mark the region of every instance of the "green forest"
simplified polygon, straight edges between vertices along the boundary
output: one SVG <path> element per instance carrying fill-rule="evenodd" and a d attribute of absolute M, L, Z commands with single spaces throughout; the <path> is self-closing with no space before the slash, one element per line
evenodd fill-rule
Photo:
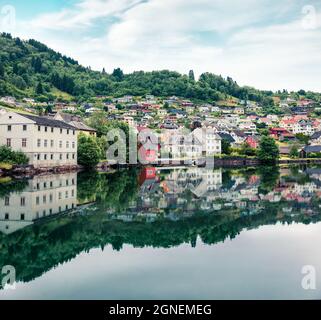
<path fill-rule="evenodd" d="M 186 76 L 177 72 L 166 70 L 149 72 L 139 71 L 128 74 L 124 74 L 120 68 L 116 68 L 108 74 L 105 70 L 95 72 L 89 67 L 82 66 L 75 60 L 56 52 L 45 45 L 35 40 L 24 41 L 18 38 L 14 38 L 9 34 L 3 32 L 0 36 L 0 96 L 11 95 L 17 98 L 29 97 L 45 102 L 59 99 L 70 100 L 81 102 L 97 96 L 118 97 L 128 94 L 138 96 L 149 94 L 162 97 L 174 96 L 207 102 L 213 102 L 233 97 L 241 99 L 259 102 L 266 106 L 274 105 L 271 97 L 275 94 L 271 91 L 262 91 L 249 87 L 241 87 L 230 77 L 225 78 L 221 76 L 209 73 L 204 73 L 196 81 L 192 69 Z M 320 100 L 320 94 L 302 91 L 306 97 Z M 280 95 L 288 93 L 283 90 Z"/>

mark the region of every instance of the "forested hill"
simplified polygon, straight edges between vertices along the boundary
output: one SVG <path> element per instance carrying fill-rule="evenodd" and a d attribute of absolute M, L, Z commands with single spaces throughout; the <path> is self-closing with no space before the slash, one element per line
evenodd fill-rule
<path fill-rule="evenodd" d="M 115 69 L 110 75 L 104 71 L 98 72 L 82 66 L 75 60 L 54 51 L 36 40 L 23 41 L 8 34 L 2 33 L 0 37 L 0 96 L 11 95 L 18 97 L 32 97 L 44 101 L 53 100 L 58 97 L 83 101 L 98 95 L 118 97 L 126 94 L 137 95 L 152 94 L 158 96 L 170 96 L 174 95 L 191 99 L 196 99 L 208 102 L 213 102 L 231 97 L 262 102 L 267 105 L 272 103 L 272 91 L 261 91 L 247 87 L 241 87 L 230 78 L 224 79 L 223 77 L 208 73 L 202 74 L 199 79 L 195 81 L 193 71 L 186 75 L 182 75 L 176 72 L 166 71 L 145 72 L 141 71 L 130 74 L 123 74 L 122 69 Z"/>

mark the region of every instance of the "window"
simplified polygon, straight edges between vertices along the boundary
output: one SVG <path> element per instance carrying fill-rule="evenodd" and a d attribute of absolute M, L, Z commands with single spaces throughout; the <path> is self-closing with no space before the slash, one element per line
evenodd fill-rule
<path fill-rule="evenodd" d="M 47 147 L 48 143 L 48 141 L 46 140 L 44 140 L 44 147 Z"/>
<path fill-rule="evenodd" d="M 47 160 L 47 154 L 44 154 L 44 160 Z"/>
<path fill-rule="evenodd" d="M 61 193 L 62 192 L 59 192 L 58 197 L 59 201 L 60 200 L 62 196 Z"/>
<path fill-rule="evenodd" d="M 49 213 L 51 216 L 52 212 L 52 209 L 49 209 Z"/>
<path fill-rule="evenodd" d="M 66 186 L 70 185 L 69 184 L 69 180 L 67 178 L 66 182 Z"/>
<path fill-rule="evenodd" d="M 25 206 L 25 197 L 21 197 L 20 201 L 20 205 L 23 206 Z"/>
<path fill-rule="evenodd" d="M 54 140 L 51 140 L 50 145 L 52 147 L 54 147 Z"/>
<path fill-rule="evenodd" d="M 75 135 L 75 130 L 73 130 L 73 135 Z"/>
<path fill-rule="evenodd" d="M 21 221 L 22 220 L 25 220 L 25 214 L 23 212 L 20 216 Z"/>
<path fill-rule="evenodd" d="M 22 145 L 23 149 L 25 147 L 27 147 L 27 140 L 28 139 L 24 138 L 22 140 Z"/>
<path fill-rule="evenodd" d="M 23 125 L 23 131 L 27 131 L 27 125 Z"/>
<path fill-rule="evenodd" d="M 41 126 L 38 126 L 38 131 L 41 131 Z"/>
<path fill-rule="evenodd" d="M 62 141 L 59 141 L 59 148 L 62 148 Z"/>
<path fill-rule="evenodd" d="M 67 152 L 66 159 L 69 159 L 69 154 Z"/>
<path fill-rule="evenodd" d="M 51 160 L 53 160 L 53 154 L 51 154 L 50 157 Z"/>
<path fill-rule="evenodd" d="M 52 189 L 53 185 L 53 182 L 51 180 L 50 182 L 50 186 Z"/>
<path fill-rule="evenodd" d="M 7 140 L 7 147 L 11 147 L 11 140 L 9 137 Z"/>
<path fill-rule="evenodd" d="M 49 202 L 52 203 L 53 199 L 53 195 L 51 193 L 49 196 Z"/>
<path fill-rule="evenodd" d="M 59 157 L 60 160 L 62 160 L 62 154 L 60 154 Z"/>
<path fill-rule="evenodd" d="M 75 146 L 75 142 L 72 142 L 72 147 L 74 150 Z"/>
<path fill-rule="evenodd" d="M 37 160 L 40 160 L 40 154 L 37 154 Z"/>
<path fill-rule="evenodd" d="M 45 128 L 45 132 L 47 132 L 48 128 L 46 126 Z"/>
<path fill-rule="evenodd" d="M 45 189 L 46 187 L 47 189 L 47 183 L 45 181 L 43 185 Z"/>
<path fill-rule="evenodd" d="M 72 158 L 75 159 L 75 154 L 72 154 Z"/>
<path fill-rule="evenodd" d="M 67 200 L 68 196 L 68 191 L 66 191 L 65 193 L 65 197 Z"/>
<path fill-rule="evenodd" d="M 72 190 L 72 197 L 74 197 L 74 190 Z"/>
<path fill-rule="evenodd" d="M 52 126 L 51 128 L 51 132 L 53 133 L 54 132 L 54 128 Z"/>
<path fill-rule="evenodd" d="M 7 131 L 11 131 L 12 130 L 12 126 L 10 125 L 7 126 Z"/>
<path fill-rule="evenodd" d="M 41 147 L 41 139 L 38 139 L 37 142 L 37 147 Z"/>
<path fill-rule="evenodd" d="M 67 129 L 67 134 L 69 134 L 69 129 Z"/>
<path fill-rule="evenodd" d="M 62 134 L 63 130 L 61 128 L 60 130 L 60 134 Z"/>
<path fill-rule="evenodd" d="M 6 213 L 5 216 L 5 220 L 9 220 L 9 213 Z"/>
<path fill-rule="evenodd" d="M 40 201 L 40 199 L 38 195 L 36 198 L 36 205 L 39 205 Z"/>
<path fill-rule="evenodd" d="M 45 194 L 44 196 L 43 194 L 43 203 L 45 204 L 47 199 Z"/>

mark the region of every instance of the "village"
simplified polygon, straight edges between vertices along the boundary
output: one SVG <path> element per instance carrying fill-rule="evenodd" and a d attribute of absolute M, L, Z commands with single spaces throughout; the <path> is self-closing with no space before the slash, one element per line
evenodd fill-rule
<path fill-rule="evenodd" d="M 279 159 L 321 158 L 321 121 L 319 117 L 321 110 L 321 103 L 305 98 L 292 99 L 289 93 L 288 98 L 273 97 L 274 105 L 272 112 L 265 106 L 255 102 L 233 99 L 211 104 L 195 102 L 174 96 L 163 98 L 150 95 L 139 97 L 129 95 L 117 98 L 100 96 L 96 97 L 89 102 L 40 102 L 30 98 L 17 99 L 7 96 L 0 98 L 0 144 L 8 147 L 15 151 L 21 151 L 28 156 L 30 165 L 37 167 L 77 166 L 77 138 L 80 133 L 95 138 L 100 135 L 97 119 L 109 123 L 124 123 L 138 134 L 142 131 L 151 130 L 156 134 L 160 142 L 158 150 L 145 150 L 144 159 L 150 162 L 163 158 L 178 159 L 197 159 L 203 156 L 256 158 L 262 135 L 273 138 L 279 150 Z"/>

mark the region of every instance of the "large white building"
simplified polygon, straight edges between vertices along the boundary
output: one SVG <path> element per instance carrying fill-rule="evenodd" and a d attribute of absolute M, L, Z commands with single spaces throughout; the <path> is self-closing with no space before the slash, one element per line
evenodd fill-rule
<path fill-rule="evenodd" d="M 12 192 L 0 199 L 0 233 L 9 234 L 33 224 L 36 221 L 40 219 L 58 214 L 74 208 L 77 206 L 77 173 L 68 173 L 64 174 L 43 176 L 37 176 L 31 180 L 28 180 L 28 183 L 22 192 Z"/>
<path fill-rule="evenodd" d="M 29 159 L 29 164 L 35 167 L 46 167 L 71 166 L 77 164 L 77 132 L 76 128 L 62 121 L 26 114 L 10 112 L 0 115 L 0 145 L 6 145 L 16 151 L 21 151 L 27 155 Z"/>

